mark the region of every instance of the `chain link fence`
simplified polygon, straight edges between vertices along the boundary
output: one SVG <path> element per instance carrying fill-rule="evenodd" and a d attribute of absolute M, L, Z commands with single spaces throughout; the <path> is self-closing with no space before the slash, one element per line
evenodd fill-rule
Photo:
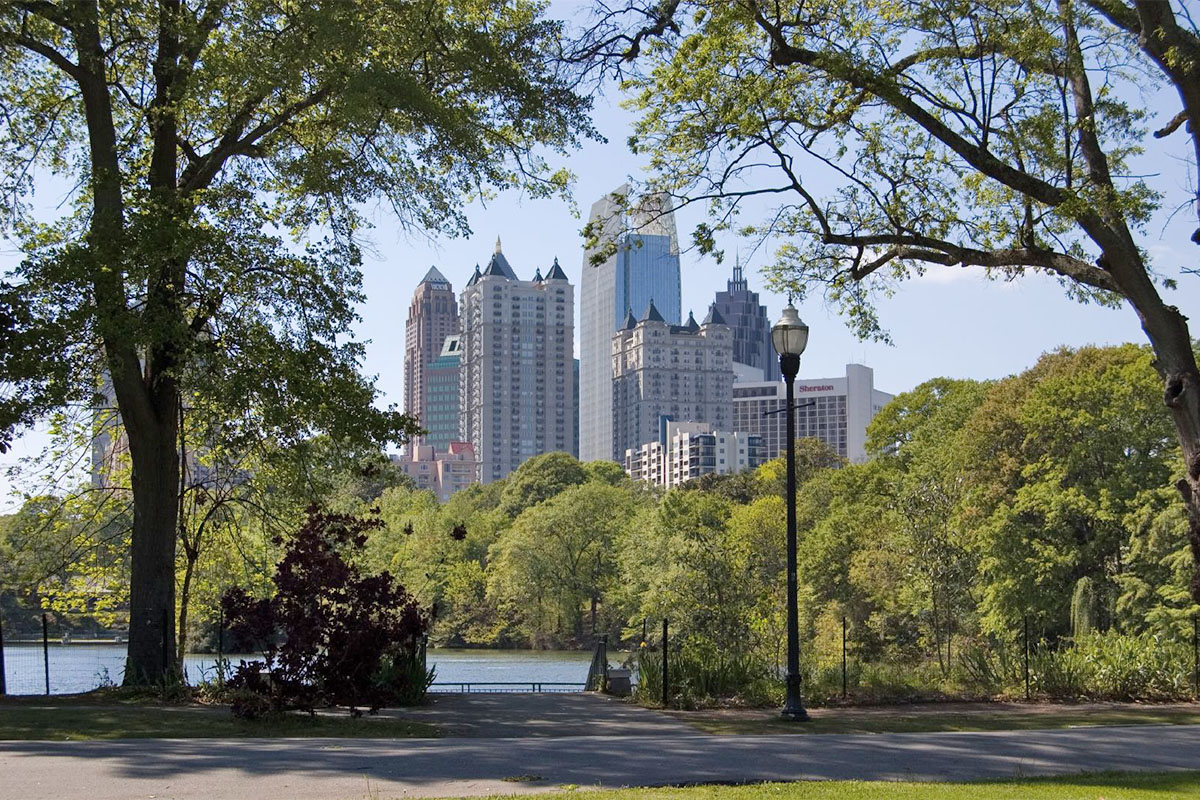
<path fill-rule="evenodd" d="M 127 614 L 106 615 L 109 619 L 103 620 L 94 615 L 48 611 L 33 611 L 9 608 L 0 611 L 0 694 L 19 695 L 57 695 L 81 693 L 103 687 L 120 685 L 124 677 L 129 633 Z M 189 654 L 184 660 L 186 679 L 191 685 L 216 678 L 218 654 Z"/>

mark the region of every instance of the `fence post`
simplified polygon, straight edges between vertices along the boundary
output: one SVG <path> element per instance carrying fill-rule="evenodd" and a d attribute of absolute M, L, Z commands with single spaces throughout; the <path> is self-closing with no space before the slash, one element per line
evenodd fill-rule
<path fill-rule="evenodd" d="M 44 662 L 45 694 L 50 696 L 49 660 L 48 651 L 48 630 L 47 615 L 43 611 L 42 616 L 43 658 Z"/>
<path fill-rule="evenodd" d="M 846 618 L 843 614 L 842 621 L 842 696 L 844 700 L 848 696 L 847 685 L 847 623 Z"/>
<path fill-rule="evenodd" d="M 220 688 L 224 686 L 224 660 L 223 643 L 225 624 L 224 611 L 222 606 L 219 611 L 217 650 L 217 684 Z"/>
<path fill-rule="evenodd" d="M 1031 696 L 1030 689 L 1029 658 L 1029 628 L 1028 615 L 1024 615 L 1023 619 L 1024 633 L 1023 637 L 1024 649 L 1024 669 L 1025 697 L 1028 702 Z"/>
<path fill-rule="evenodd" d="M 601 662 L 601 691 L 608 692 L 608 669 L 607 646 L 607 634 L 599 636 L 599 647 Z"/>
<path fill-rule="evenodd" d="M 662 625 L 662 702 L 664 709 L 668 707 L 669 690 L 668 665 L 668 619 L 664 617 Z"/>
<path fill-rule="evenodd" d="M 2 614 L 0 614 L 0 696 L 6 695 L 6 677 L 4 657 L 3 629 L 2 626 Z"/>

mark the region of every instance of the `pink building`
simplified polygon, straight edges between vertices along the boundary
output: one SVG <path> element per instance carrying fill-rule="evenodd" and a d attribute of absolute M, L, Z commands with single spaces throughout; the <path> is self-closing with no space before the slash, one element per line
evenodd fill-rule
<path fill-rule="evenodd" d="M 473 446 L 466 442 L 451 442 L 447 450 L 438 452 L 433 445 L 410 445 L 407 454 L 394 458 L 395 463 L 411 478 L 419 489 L 433 491 L 440 501 L 444 501 L 457 491 L 479 481 L 479 463 Z"/>

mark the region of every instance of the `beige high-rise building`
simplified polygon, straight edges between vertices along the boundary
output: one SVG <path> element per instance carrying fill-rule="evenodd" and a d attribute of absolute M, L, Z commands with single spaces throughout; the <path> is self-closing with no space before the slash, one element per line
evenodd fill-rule
<path fill-rule="evenodd" d="M 460 439 L 472 444 L 481 466 L 480 480 L 485 484 L 504 478 L 528 458 L 548 452 L 574 449 L 574 289 L 556 259 L 544 278 L 539 268 L 532 280 L 519 280 L 502 252 L 499 239 L 486 269 L 477 268 L 461 294 Z"/>
<path fill-rule="evenodd" d="M 755 469 L 765 462 L 765 447 L 760 436 L 748 433 L 715 430 L 709 423 L 666 422 L 665 440 L 645 443 L 639 448 L 626 450 L 624 468 L 632 478 L 669 489 L 708 474 L 729 474 Z"/>
<path fill-rule="evenodd" d="M 733 368 L 732 332 L 715 308 L 711 308 L 703 323 L 697 324 L 691 313 L 684 325 L 669 325 L 651 301 L 640 322 L 629 312 L 624 326 L 612 338 L 613 379 L 612 400 L 613 444 L 622 462 L 627 450 L 638 450 L 645 442 L 666 441 L 665 426 L 668 421 L 708 423 L 716 430 L 731 431 Z"/>
<path fill-rule="evenodd" d="M 404 359 L 405 385 L 405 411 L 424 425 L 428 412 L 428 372 L 430 364 L 441 354 L 445 339 L 459 331 L 459 318 L 456 298 L 450 283 L 435 267 L 431 267 L 414 291 L 407 320 Z"/>

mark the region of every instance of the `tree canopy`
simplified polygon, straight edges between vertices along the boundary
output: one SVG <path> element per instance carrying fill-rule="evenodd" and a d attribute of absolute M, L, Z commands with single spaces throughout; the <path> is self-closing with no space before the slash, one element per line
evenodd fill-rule
<path fill-rule="evenodd" d="M 888 338 L 876 302 L 891 295 L 903 281 L 933 269 L 973 269 L 993 279 L 1014 280 L 1033 273 L 1050 275 L 1077 301 L 1130 305 L 1149 341 L 1187 467 L 1178 485 L 1189 515 L 1191 544 L 1197 567 L 1192 593 L 1200 601 L 1200 378 L 1185 317 L 1163 295 L 1176 285 L 1175 264 L 1156 264 L 1149 255 L 1144 228 L 1159 209 L 1188 206 L 1200 218 L 1195 171 L 1200 138 L 1200 35 L 1187 10 L 1159 0 L 1063 0 L 1029 3 L 1012 0 L 959 0 L 760 3 L 755 1 L 674 0 L 629 4 L 618 10 L 598 3 L 594 24 L 576 44 L 579 60 L 624 68 L 633 108 L 640 113 L 630 145 L 650 158 L 649 190 L 666 193 L 678 204 L 706 203 L 711 217 L 693 232 L 700 249 L 715 250 L 717 232 L 730 230 L 779 241 L 773 283 L 802 298 L 814 292 L 841 309 L 860 337 Z M 1180 198 L 1170 173 L 1156 180 L 1135 170 L 1135 156 L 1153 141 L 1142 86 L 1156 81 L 1176 90 L 1179 111 L 1158 122 L 1157 138 L 1175 136 L 1192 171 L 1192 188 Z"/>

